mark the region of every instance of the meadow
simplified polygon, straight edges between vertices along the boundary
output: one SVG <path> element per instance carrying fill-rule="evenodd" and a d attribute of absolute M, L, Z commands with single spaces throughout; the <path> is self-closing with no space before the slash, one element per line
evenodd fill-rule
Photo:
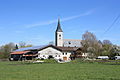
<path fill-rule="evenodd" d="M 65 64 L 51 63 L 35 64 L 26 64 L 19 62 L 15 61 L 17 62 L 8 62 L 4 61 L 6 62 L 0 62 L 0 80 L 120 80 L 120 65 L 111 65 L 107 64 L 93 63 L 80 63 L 82 62 L 76 63 L 63 63 Z"/>

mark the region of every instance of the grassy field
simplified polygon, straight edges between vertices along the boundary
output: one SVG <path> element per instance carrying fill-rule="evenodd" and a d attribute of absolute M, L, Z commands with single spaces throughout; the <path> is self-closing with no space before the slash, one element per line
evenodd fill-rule
<path fill-rule="evenodd" d="M 0 80 L 120 80 L 120 65 L 109 65 L 105 64 L 91 63 L 74 63 L 56 64 L 53 63 L 49 64 L 51 63 L 37 64 L 22 64 L 19 62 L 0 62 Z"/>

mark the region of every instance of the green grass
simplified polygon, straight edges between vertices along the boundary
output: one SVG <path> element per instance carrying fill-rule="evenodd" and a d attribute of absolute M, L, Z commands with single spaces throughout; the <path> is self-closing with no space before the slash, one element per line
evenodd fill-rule
<path fill-rule="evenodd" d="M 110 65 L 94 63 L 69 63 L 61 64 L 53 63 L 49 64 L 51 63 L 37 64 L 26 64 L 19 62 L 0 62 L 0 80 L 120 80 L 120 65 Z"/>

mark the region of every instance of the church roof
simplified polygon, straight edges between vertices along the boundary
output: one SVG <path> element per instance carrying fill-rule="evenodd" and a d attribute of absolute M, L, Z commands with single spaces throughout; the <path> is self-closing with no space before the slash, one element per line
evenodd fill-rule
<path fill-rule="evenodd" d="M 58 23 L 57 27 L 56 32 L 63 32 L 61 28 L 60 21 L 60 19 L 58 19 Z"/>
<path fill-rule="evenodd" d="M 81 42 L 81 40 L 79 39 L 63 39 L 63 41 L 77 41 Z"/>

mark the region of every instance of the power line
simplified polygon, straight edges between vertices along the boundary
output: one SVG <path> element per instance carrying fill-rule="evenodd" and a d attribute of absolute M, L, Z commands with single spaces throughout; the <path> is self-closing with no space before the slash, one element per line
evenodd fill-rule
<path fill-rule="evenodd" d="M 110 30 L 114 25 L 120 17 L 120 13 L 115 19 L 111 25 L 106 29 L 102 36 Z"/>

